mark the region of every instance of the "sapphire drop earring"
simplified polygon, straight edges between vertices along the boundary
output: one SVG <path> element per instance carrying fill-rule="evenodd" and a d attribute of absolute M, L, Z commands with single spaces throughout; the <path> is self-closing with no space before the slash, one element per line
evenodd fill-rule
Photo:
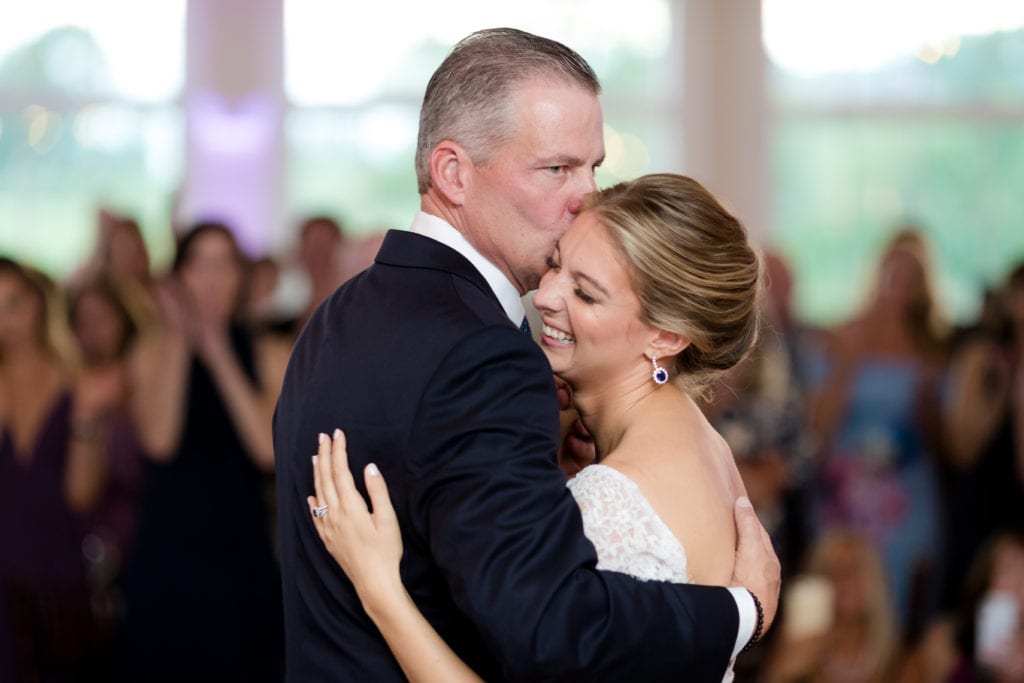
<path fill-rule="evenodd" d="M 669 377 L 668 371 L 658 364 L 656 356 L 652 355 L 651 360 L 653 368 L 652 376 L 654 381 L 657 385 L 663 385 L 668 381 Z"/>

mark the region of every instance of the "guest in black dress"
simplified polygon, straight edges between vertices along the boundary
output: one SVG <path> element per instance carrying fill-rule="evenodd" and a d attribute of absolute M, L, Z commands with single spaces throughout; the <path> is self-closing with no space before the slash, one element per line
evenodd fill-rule
<path fill-rule="evenodd" d="M 279 575 L 272 547 L 267 503 L 268 479 L 273 467 L 270 420 L 287 351 L 254 339 L 234 322 L 242 289 L 243 260 L 231 232 L 221 224 L 199 224 L 181 240 L 171 277 L 157 288 L 162 323 L 141 341 L 133 364 L 133 400 L 140 437 L 147 459 L 137 540 L 126 583 L 127 616 L 123 647 L 127 680 L 280 680 L 282 668 L 282 623 Z"/>

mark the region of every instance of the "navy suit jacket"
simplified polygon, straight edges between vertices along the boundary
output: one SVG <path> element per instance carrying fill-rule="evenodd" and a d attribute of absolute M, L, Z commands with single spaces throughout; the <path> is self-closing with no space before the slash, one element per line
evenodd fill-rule
<path fill-rule="evenodd" d="M 386 477 L 406 545 L 401 567 L 403 582 L 423 613 L 458 654 L 487 681 L 720 680 L 735 642 L 739 619 L 734 600 L 726 589 L 638 581 L 621 574 L 597 571 L 594 546 L 584 537 L 580 513 L 556 464 L 558 410 L 550 366 L 539 347 L 511 323 L 484 279 L 461 254 L 427 237 L 394 230 L 388 234 L 372 266 L 336 290 L 311 318 L 294 347 L 275 415 L 274 432 L 286 640 L 286 676 L 288 681 L 400 681 L 405 679 L 381 636 L 364 612 L 352 586 L 318 539 L 305 499 L 313 492 L 311 464 L 318 433 L 344 428 L 356 482 L 365 496 L 361 473 L 366 463 L 375 462 Z"/>

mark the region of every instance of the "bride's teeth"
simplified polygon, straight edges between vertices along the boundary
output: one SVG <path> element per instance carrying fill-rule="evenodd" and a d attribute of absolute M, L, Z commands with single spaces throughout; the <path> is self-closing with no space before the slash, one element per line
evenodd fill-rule
<path fill-rule="evenodd" d="M 543 329 L 543 333 L 548 336 L 560 341 L 568 343 L 575 343 L 575 338 L 558 330 L 550 327 L 544 324 Z"/>

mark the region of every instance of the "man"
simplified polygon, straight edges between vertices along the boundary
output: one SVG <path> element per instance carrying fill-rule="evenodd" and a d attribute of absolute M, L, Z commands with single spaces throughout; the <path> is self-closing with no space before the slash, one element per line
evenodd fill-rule
<path fill-rule="evenodd" d="M 305 323 L 313 312 L 343 281 L 341 259 L 344 241 L 342 227 L 335 219 L 327 215 L 315 215 L 307 218 L 302 222 L 300 229 L 300 239 L 297 252 L 298 262 L 308 279 L 309 289 L 309 298 L 298 319 L 295 323 L 295 334 L 299 333 Z"/>
<path fill-rule="evenodd" d="M 595 550 L 583 535 L 579 512 L 557 467 L 558 409 L 550 368 L 543 354 L 519 326 L 524 317 L 520 296 L 538 284 L 546 259 L 594 186 L 593 172 L 604 156 L 598 82 L 587 63 L 563 45 L 509 28 L 476 32 L 456 46 L 431 79 L 422 109 L 416 164 L 422 208 L 409 232 L 389 232 L 374 265 L 337 290 L 313 316 L 295 347 L 275 419 L 279 514 L 286 622 L 286 676 L 293 681 L 401 681 L 402 674 L 343 574 L 319 542 L 304 499 L 313 490 L 310 461 L 317 433 L 343 427 L 354 472 L 375 461 L 389 484 L 405 542 L 402 581 L 424 614 L 460 657 L 487 680 L 559 681 L 572 680 L 720 680 L 728 661 L 754 632 L 754 601 L 745 590 L 638 582 L 624 575 L 595 571 Z M 755 523 L 741 537 L 740 578 L 764 601 L 766 623 L 773 618 L 778 588 L 778 563 Z"/>

